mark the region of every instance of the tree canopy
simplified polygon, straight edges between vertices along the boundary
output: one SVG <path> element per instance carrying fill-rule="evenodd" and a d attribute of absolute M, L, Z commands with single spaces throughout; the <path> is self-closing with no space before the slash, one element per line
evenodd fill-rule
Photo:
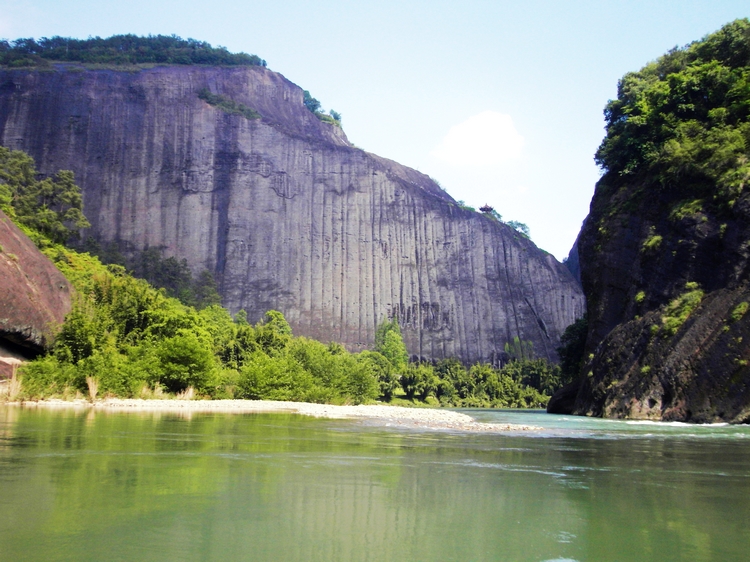
<path fill-rule="evenodd" d="M 82 213 L 82 199 L 80 190 L 74 181 L 73 172 L 65 170 L 58 171 L 53 177 L 40 179 L 32 158 L 22 151 L 13 151 L 0 145 L 0 208 L 23 224 L 41 233 L 56 243 L 65 243 L 69 238 L 78 236 L 78 229 L 91 226 Z"/>
<path fill-rule="evenodd" d="M 605 108 L 606 136 L 596 153 L 595 160 L 608 177 L 632 176 L 649 177 L 655 184 L 668 185 L 682 184 L 731 205 L 739 193 L 750 181 L 750 20 L 739 19 L 724 26 L 721 30 L 683 48 L 676 48 L 637 72 L 628 73 L 618 83 L 618 98 L 610 101 Z"/>
<path fill-rule="evenodd" d="M 266 61 L 257 56 L 244 53 L 231 53 L 224 47 L 213 47 L 209 43 L 192 39 L 185 40 L 175 35 L 152 35 L 141 37 L 131 34 L 112 36 L 108 38 L 92 37 L 85 39 L 78 39 L 56 36 L 51 38 L 43 37 L 38 40 L 31 38 L 22 38 L 12 41 L 0 40 L 0 64 L 14 67 L 37 66 L 46 66 L 51 61 L 80 62 L 85 63 L 128 64 L 155 63 L 163 64 L 196 65 L 266 66 Z"/>

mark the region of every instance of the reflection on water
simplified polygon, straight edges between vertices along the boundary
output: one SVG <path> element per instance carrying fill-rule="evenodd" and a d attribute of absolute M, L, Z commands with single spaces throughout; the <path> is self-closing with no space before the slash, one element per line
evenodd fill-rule
<path fill-rule="evenodd" d="M 750 431 L 748 427 L 639 424 L 488 410 L 471 412 L 481 420 L 538 424 L 542 429 L 532 434 L 499 435 L 409 431 L 381 428 L 365 422 L 306 418 L 290 414 L 195 414 L 187 418 L 168 413 L 117 413 L 32 410 L 0 407 L 0 560 L 469 560 L 589 561 L 610 560 L 745 560 L 750 541 L 746 523 L 750 520 Z"/>

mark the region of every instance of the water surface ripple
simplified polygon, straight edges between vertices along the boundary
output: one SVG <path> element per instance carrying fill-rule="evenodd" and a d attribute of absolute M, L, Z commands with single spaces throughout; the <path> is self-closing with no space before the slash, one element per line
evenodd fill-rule
<path fill-rule="evenodd" d="M 678 561 L 746 560 L 750 549 L 750 427 L 722 425 L 705 426 L 599 420 L 516 411 L 464 410 L 482 422 L 536 425 L 538 431 L 501 434 L 432 431 L 385 427 L 367 421 L 316 419 L 293 414 L 177 414 L 28 409 L 0 406 L 0 560 L 175 560 L 359 560 Z"/>

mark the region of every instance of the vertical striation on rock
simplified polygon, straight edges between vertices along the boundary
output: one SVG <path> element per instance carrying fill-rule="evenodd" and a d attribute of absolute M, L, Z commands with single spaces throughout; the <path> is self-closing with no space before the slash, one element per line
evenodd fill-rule
<path fill-rule="evenodd" d="M 195 272 L 207 269 L 215 274 L 225 306 L 234 312 L 244 308 L 253 322 L 269 309 L 282 310 L 296 334 L 343 342 L 351 351 L 372 347 L 376 326 L 387 318 L 399 317 L 410 354 L 426 358 L 458 357 L 467 362 L 496 359 L 513 336 L 532 341 L 539 356 L 555 359 L 561 331 L 584 312 L 584 299 L 578 284 L 563 265 L 510 228 L 478 213 L 464 211 L 426 175 L 353 147 L 339 127 L 323 123 L 304 107 L 302 90 L 279 75 L 264 68 L 160 67 L 133 72 L 93 71 L 62 64 L 49 72 L 15 70 L 0 72 L 0 143 L 31 153 L 43 173 L 72 168 L 84 195 L 84 211 L 93 226 L 88 234 L 103 242 L 114 241 L 130 252 L 160 246 L 166 254 L 186 259 Z M 203 87 L 256 110 L 262 118 L 254 120 L 225 113 L 197 98 Z"/>

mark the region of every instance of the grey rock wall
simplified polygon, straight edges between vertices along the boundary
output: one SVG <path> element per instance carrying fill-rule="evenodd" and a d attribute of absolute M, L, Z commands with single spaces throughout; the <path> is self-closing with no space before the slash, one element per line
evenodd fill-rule
<path fill-rule="evenodd" d="M 296 334 L 343 342 L 351 351 L 372 347 L 376 326 L 386 318 L 399 317 L 410 354 L 427 358 L 456 356 L 465 361 L 492 360 L 515 335 L 533 342 L 538 355 L 554 359 L 561 331 L 584 312 L 584 298 L 577 282 L 563 265 L 508 227 L 478 213 L 464 211 L 426 175 L 353 147 L 340 128 L 320 122 L 302 104 L 302 90 L 281 76 L 264 68 L 158 67 L 137 72 L 95 71 L 62 65 L 53 71 L 0 71 L 0 143 L 31 153 L 43 173 L 72 168 L 84 195 L 84 211 L 93 226 L 88 233 L 103 242 L 115 241 L 135 250 L 156 246 L 164 248 L 164 254 L 186 259 L 196 273 L 206 268 L 215 273 L 225 305 L 233 312 L 244 308 L 253 322 L 269 309 L 282 310 Z M 229 115 L 197 98 L 202 87 L 258 110 L 260 121 Z"/>

